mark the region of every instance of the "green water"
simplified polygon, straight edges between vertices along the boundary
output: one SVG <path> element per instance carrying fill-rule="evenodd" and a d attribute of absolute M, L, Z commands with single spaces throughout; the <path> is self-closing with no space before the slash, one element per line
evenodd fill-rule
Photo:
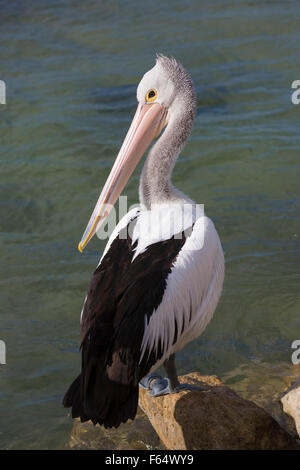
<path fill-rule="evenodd" d="M 196 370 L 206 374 L 216 374 L 246 395 L 255 400 L 255 390 L 282 390 L 287 376 L 291 373 L 291 341 L 300 338 L 299 264 L 300 260 L 299 227 L 300 199 L 299 191 L 300 107 L 291 103 L 291 83 L 299 78 L 300 6 L 298 1 L 252 2 L 192 1 L 55 1 L 7 2 L 0 0 L 0 79 L 7 83 L 7 105 L 0 105 L 0 143 L 1 179 L 0 183 L 1 295 L 0 338 L 7 344 L 7 364 L 0 367 L 0 447 L 5 449 L 28 448 L 68 448 L 73 423 L 60 403 L 64 392 L 79 370 L 79 317 L 88 282 L 105 245 L 95 237 L 82 256 L 77 250 L 77 245 L 136 108 L 135 88 L 143 73 L 153 66 L 155 53 L 160 52 L 179 58 L 192 75 L 198 94 L 198 113 L 192 134 L 174 170 L 174 184 L 199 203 L 204 203 L 206 212 L 215 222 L 225 252 L 226 274 L 223 295 L 213 320 L 202 337 L 187 346 L 177 357 L 180 374 Z M 110 433 L 114 438 L 98 442 L 98 447 L 111 448 L 137 430 L 143 435 L 139 420 Z M 140 165 L 126 188 L 130 204 L 137 202 Z M 155 446 L 146 430 L 143 444 Z"/>

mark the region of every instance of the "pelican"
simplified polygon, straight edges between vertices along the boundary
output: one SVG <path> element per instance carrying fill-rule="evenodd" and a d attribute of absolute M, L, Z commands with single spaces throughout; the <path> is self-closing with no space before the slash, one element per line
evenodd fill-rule
<path fill-rule="evenodd" d="M 140 205 L 127 213 L 113 230 L 98 266 L 93 274 L 81 314 L 81 344 L 82 362 L 81 373 L 70 386 L 63 400 L 64 407 L 72 407 L 72 416 L 108 427 L 117 427 L 122 423 L 135 418 L 138 402 L 139 386 L 148 389 L 152 397 L 178 392 L 190 385 L 179 383 L 175 363 L 175 354 L 186 344 L 200 335 L 209 323 L 217 306 L 221 294 L 224 276 L 224 257 L 219 237 L 212 221 L 198 210 L 198 205 L 172 185 L 171 178 L 174 165 L 191 131 L 196 111 L 196 97 L 192 80 L 181 64 L 173 58 L 157 55 L 155 66 L 144 75 L 137 88 L 138 107 L 130 127 L 111 171 L 101 193 L 79 245 L 79 251 L 83 250 L 107 217 L 139 161 L 152 142 L 157 139 L 149 152 L 140 177 L 139 195 Z M 154 372 L 163 364 L 167 377 L 163 378 Z"/>

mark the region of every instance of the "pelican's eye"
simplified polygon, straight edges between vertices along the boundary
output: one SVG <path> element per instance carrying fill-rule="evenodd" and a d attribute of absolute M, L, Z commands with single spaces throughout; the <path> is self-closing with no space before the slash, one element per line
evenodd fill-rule
<path fill-rule="evenodd" d="M 157 97 L 157 91 L 154 89 L 152 89 L 148 91 L 145 98 L 147 102 L 151 102 L 155 100 Z"/>

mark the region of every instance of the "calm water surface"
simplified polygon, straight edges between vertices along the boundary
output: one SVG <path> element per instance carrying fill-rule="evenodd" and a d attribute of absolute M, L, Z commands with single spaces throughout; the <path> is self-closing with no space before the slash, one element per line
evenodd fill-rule
<path fill-rule="evenodd" d="M 133 2 L 109 1 L 55 1 L 7 2 L 0 0 L 0 78 L 7 84 L 7 105 L 0 105 L 0 156 L 1 160 L 0 209 L 1 264 L 0 269 L 1 297 L 0 338 L 7 343 L 7 365 L 0 368 L 0 447 L 5 449 L 28 448 L 68 448 L 73 424 L 60 404 L 64 392 L 79 370 L 79 315 L 89 280 L 105 244 L 95 238 L 82 256 L 77 250 L 77 245 L 136 108 L 135 88 L 143 73 L 153 66 L 156 51 L 171 55 L 181 60 L 194 79 L 198 97 L 198 113 L 192 134 L 175 168 L 173 183 L 199 203 L 204 203 L 206 212 L 215 222 L 223 244 L 226 260 L 226 276 L 223 295 L 213 320 L 202 337 L 187 346 L 178 356 L 179 373 L 198 371 L 207 374 L 216 374 L 242 394 L 258 401 L 262 396 L 283 390 L 290 374 L 300 373 L 291 366 L 291 341 L 300 339 L 299 246 L 300 106 L 291 104 L 291 82 L 299 78 L 300 5 L 297 1 L 247 2 L 197 1 Z M 137 432 L 142 438 L 142 446 L 154 447 L 158 444 L 148 431 L 146 418 L 142 417 L 98 439 L 97 448 L 134 447 Z M 136 203 L 140 166 L 125 189 L 131 203 Z"/>

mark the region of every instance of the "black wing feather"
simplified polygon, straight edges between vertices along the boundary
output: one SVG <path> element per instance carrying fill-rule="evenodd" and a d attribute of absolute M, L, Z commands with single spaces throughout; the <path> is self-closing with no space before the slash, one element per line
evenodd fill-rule
<path fill-rule="evenodd" d="M 149 351 L 140 363 L 140 354 L 146 315 L 149 320 L 153 312 L 161 302 L 165 290 L 168 275 L 175 260 L 185 241 L 185 237 L 183 233 L 181 238 L 176 237 L 150 245 L 145 252 L 140 254 L 132 261 L 134 250 L 130 237 L 124 238 L 117 237 L 112 243 L 108 251 L 92 276 L 82 316 L 82 372 L 70 387 L 64 398 L 64 406 L 71 407 L 73 417 L 78 416 L 84 421 L 91 419 L 94 424 L 98 423 L 108 427 L 116 427 L 129 419 L 134 419 L 137 410 L 138 398 L 138 383 L 162 356 L 162 352 L 160 346 L 157 352 Z"/>

